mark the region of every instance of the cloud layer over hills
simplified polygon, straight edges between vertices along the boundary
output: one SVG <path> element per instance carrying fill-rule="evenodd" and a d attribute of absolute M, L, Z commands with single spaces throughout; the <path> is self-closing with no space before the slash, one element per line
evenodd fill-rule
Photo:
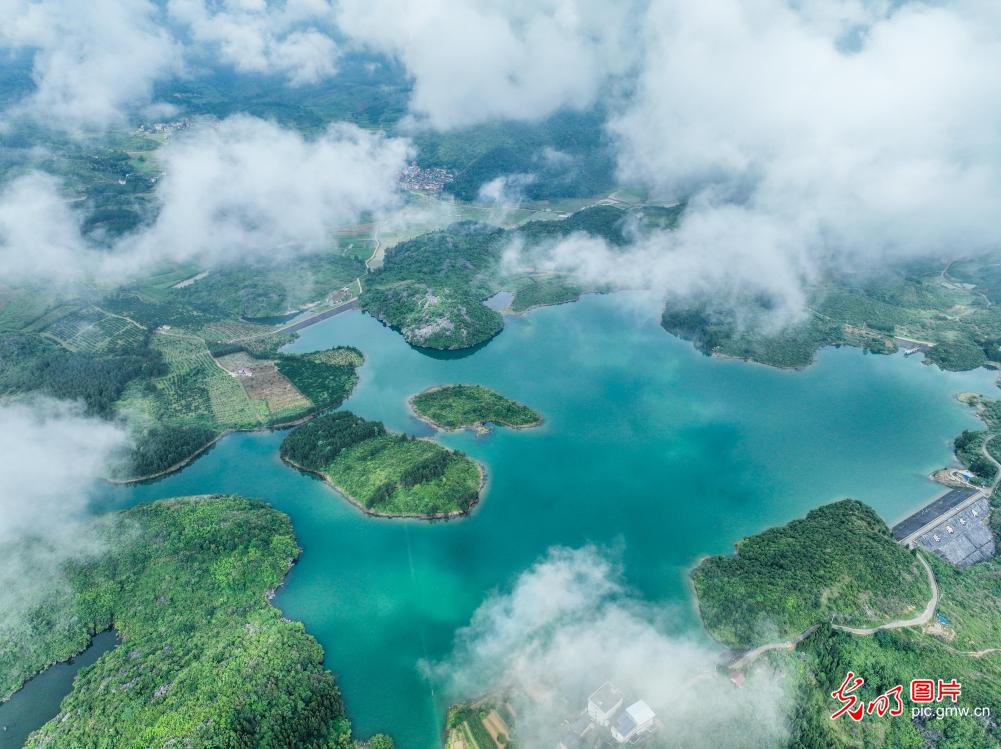
<path fill-rule="evenodd" d="M 164 4 L 107 0 L 84 4 L 53 0 L 15 0 L 0 9 L 0 46 L 33 56 L 34 89 L 13 110 L 70 130 L 122 121 L 125 112 L 152 103 L 153 83 L 188 71 L 192 59 L 208 56 L 239 71 L 276 74 L 293 86 L 336 76 L 337 58 L 350 48 L 379 52 L 398 61 L 413 80 L 409 124 L 445 130 L 503 118 L 536 120 L 562 108 L 604 107 L 623 183 L 643 185 L 659 200 L 688 199 L 689 209 L 679 231 L 645 236 L 623 253 L 577 238 L 555 249 L 549 263 L 607 283 L 646 288 L 665 298 L 713 296 L 726 305 L 759 298 L 787 319 L 803 308 L 804 286 L 828 271 L 920 257 L 952 257 L 997 250 L 1001 238 L 995 207 L 1001 194 L 1001 131 L 996 127 L 1001 90 L 1001 9 L 987 0 L 794 2 L 790 0 L 721 0 L 713 3 L 655 0 L 613 4 L 581 0 L 501 3 L 496 0 L 409 2 L 339 0 L 170 0 Z M 266 124 L 219 126 L 245 146 L 223 146 L 224 136 L 203 132 L 204 168 L 196 168 L 191 144 L 168 149 L 162 221 L 132 247 L 139 257 L 197 257 L 208 250 L 202 228 L 222 231 L 222 245 L 241 243 L 253 257 L 264 244 L 310 244 L 320 231 L 367 208 L 379 210 L 391 202 L 385 180 L 405 146 L 337 128 L 314 142 Z M 26 177 L 2 188 L 8 204 L 0 212 L 7 249 L 19 246 L 12 222 L 28 198 L 45 207 L 55 199 L 43 178 Z M 54 206 L 46 244 L 77 253 L 65 214 Z M 219 166 L 230 159 L 247 182 L 246 196 L 220 189 Z M 281 216 L 289 208 L 304 221 L 285 223 Z M 360 185 L 352 170 L 371 176 L 372 185 Z M 254 187 L 262 177 L 276 188 Z"/>
<path fill-rule="evenodd" d="M 155 189 L 161 208 L 151 226 L 117 240 L 111 248 L 95 248 L 80 232 L 80 215 L 68 207 L 54 177 L 35 172 L 17 178 L 0 192 L 0 256 L 6 281 L 19 281 L 42 277 L 65 283 L 97 279 L 124 280 L 168 261 L 193 260 L 207 264 L 224 262 L 270 260 L 325 248 L 336 228 L 358 220 L 366 212 L 378 213 L 394 207 L 400 199 L 396 180 L 409 154 L 409 142 L 347 125 L 334 125 L 317 137 L 308 139 L 293 131 L 254 117 L 236 116 L 178 135 L 157 154 L 166 172 Z"/>

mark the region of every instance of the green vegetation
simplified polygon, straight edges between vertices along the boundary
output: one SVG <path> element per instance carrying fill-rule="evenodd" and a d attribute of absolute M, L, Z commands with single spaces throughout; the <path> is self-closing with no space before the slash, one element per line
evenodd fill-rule
<path fill-rule="evenodd" d="M 124 642 L 79 674 L 58 715 L 30 738 L 26 746 L 178 746 L 347 748 L 352 746 L 350 728 L 333 676 L 323 668 L 323 650 L 298 622 L 288 621 L 264 596 L 280 584 L 299 553 L 288 517 L 262 503 L 229 495 L 167 500 L 139 506 L 89 526 L 106 550 L 97 556 L 65 565 L 66 587 L 53 583 L 41 603 L 23 620 L 5 621 L 0 636 L 0 693 L 9 694 L 35 672 L 84 648 L 92 635 L 113 626 Z"/>
<path fill-rule="evenodd" d="M 529 278 L 516 288 L 511 306 L 513 312 L 523 312 L 536 307 L 560 304 L 576 301 L 582 293 L 582 288 L 561 276 L 549 277 Z"/>
<path fill-rule="evenodd" d="M 791 722 L 792 733 L 789 746 L 795 749 L 923 749 L 928 746 L 944 749 L 997 746 L 1001 736 L 996 723 L 975 718 L 951 716 L 925 721 L 912 720 L 910 715 L 909 684 L 913 678 L 955 679 L 962 684 L 962 695 L 957 707 L 989 707 L 995 712 L 1001 705 L 1001 661 L 995 656 L 975 657 L 957 650 L 937 636 L 914 629 L 886 631 L 863 637 L 835 630 L 825 623 L 798 646 L 794 655 L 776 657 L 786 674 L 793 673 L 796 703 Z M 830 695 L 844 680 L 849 670 L 865 679 L 865 684 L 854 694 L 867 703 L 897 685 L 902 685 L 905 714 L 899 717 L 867 716 L 859 723 L 843 718 L 833 721 L 829 718 L 840 705 Z M 947 700 L 931 707 L 952 706 Z M 989 616 L 997 620 L 997 608 Z"/>
<path fill-rule="evenodd" d="M 13 394 L 30 391 L 40 391 L 59 398 L 83 401 L 91 413 L 109 417 L 114 411 L 114 405 L 124 392 L 128 384 L 136 379 L 155 376 L 165 370 L 159 351 L 149 346 L 147 339 L 134 347 L 107 353 L 73 352 L 51 345 L 43 337 L 16 335 L 0 339 L 0 393 Z"/>
<path fill-rule="evenodd" d="M 386 431 L 381 422 L 367 421 L 348 412 L 335 412 L 317 418 L 293 430 L 281 444 L 281 457 L 295 466 L 322 475 L 343 494 L 370 513 L 395 516 L 434 517 L 467 512 L 479 498 L 481 473 L 477 464 L 460 452 L 449 450 L 433 442 Z"/>
<path fill-rule="evenodd" d="M 934 555 L 926 555 L 939 585 L 940 596 L 935 619 L 922 627 L 883 631 L 864 638 L 832 629 L 827 622 L 798 646 L 794 655 L 777 657 L 783 670 L 794 673 L 797 695 L 790 746 L 799 749 L 818 747 L 884 749 L 937 747 L 944 749 L 1000 745 L 1001 731 L 996 721 L 954 715 L 927 721 L 909 719 L 908 685 L 913 678 L 955 679 L 963 685 L 959 708 L 989 707 L 995 715 L 1001 707 L 1001 563 L 997 558 L 960 570 Z M 903 685 L 905 716 L 888 720 L 832 721 L 827 717 L 838 707 L 830 695 L 843 681 L 849 670 L 863 677 L 867 683 L 856 693 L 867 702 L 897 685 Z M 968 394 L 963 400 L 976 407 L 991 436 L 1001 432 L 1001 401 Z M 980 449 L 985 432 L 965 432 L 956 441 L 957 455 Z M 997 491 L 991 499 L 995 538 L 1001 543 L 1001 530 L 996 519 L 1001 510 Z"/>
<path fill-rule="evenodd" d="M 339 347 L 334 349 L 297 356 L 284 355 L 277 360 L 277 369 L 312 403 L 312 409 L 324 409 L 338 407 L 354 388 L 358 380 L 356 369 L 363 364 L 364 358 L 358 349 L 351 347 Z"/>
<path fill-rule="evenodd" d="M 738 542 L 734 557 L 717 556 L 706 559 L 692 573 L 703 623 L 715 638 L 730 646 L 747 648 L 771 641 L 791 638 L 821 620 L 852 626 L 872 626 L 920 611 L 931 595 L 926 575 L 912 554 L 893 540 L 885 524 L 871 508 L 855 500 L 842 500 L 811 511 L 805 517 Z"/>
<path fill-rule="evenodd" d="M 481 749 L 516 749 L 516 745 L 511 738 L 511 728 L 514 718 L 511 706 L 503 699 L 496 703 L 493 698 L 482 698 L 473 702 L 456 704 L 449 707 L 446 717 L 445 747 L 463 746 Z M 589 746 L 594 742 L 587 742 Z"/>
<path fill-rule="evenodd" d="M 450 735 L 454 730 L 468 735 L 479 749 L 499 749 L 498 745 L 484 724 L 484 720 L 492 709 L 488 706 L 475 706 L 467 704 L 460 704 L 450 708 L 447 716 L 446 725 Z"/>
<path fill-rule="evenodd" d="M 215 429 L 197 425 L 154 425 L 144 432 L 141 439 L 137 441 L 131 453 L 126 475 L 134 477 L 153 476 L 183 463 L 203 449 L 219 436 Z"/>
<path fill-rule="evenodd" d="M 481 343 L 499 333 L 504 324 L 500 315 L 482 304 L 494 291 L 487 275 L 499 261 L 501 230 L 477 224 L 459 223 L 445 231 L 433 232 L 397 246 L 387 253 L 383 267 L 371 276 L 361 297 L 362 308 L 385 323 L 400 331 L 411 344 L 430 348 L 447 349 L 467 348 Z"/>
<path fill-rule="evenodd" d="M 214 270 L 193 281 L 188 282 L 195 274 L 184 280 L 161 291 L 162 297 L 220 318 L 238 318 L 262 321 L 266 323 L 281 322 L 283 318 L 302 309 L 307 305 L 354 283 L 355 279 L 365 274 L 364 263 L 357 258 L 344 256 L 332 251 L 321 254 L 288 260 L 278 265 L 263 268 L 239 267 Z"/>
<path fill-rule="evenodd" d="M 541 416 L 530 408 L 507 398 L 488 388 L 478 385 L 449 385 L 429 389 L 413 397 L 410 403 L 418 416 L 441 428 L 452 429 L 481 426 L 488 422 L 517 427 L 535 426 L 541 422 Z"/>
<path fill-rule="evenodd" d="M 118 468 L 117 479 L 155 475 L 182 462 L 227 430 L 257 428 L 285 423 L 341 404 L 357 383 L 356 369 L 362 362 L 360 351 L 344 348 L 298 356 L 282 355 L 277 350 L 294 337 L 275 332 L 284 318 L 254 322 L 239 315 L 288 312 L 289 306 L 316 305 L 318 311 L 343 303 L 358 293 L 356 278 L 362 263 L 330 253 L 289 262 L 279 269 L 258 267 L 200 272 L 186 266 L 167 271 L 93 301 L 94 292 L 81 290 L 81 299 L 56 299 L 44 290 L 0 288 L 0 397 L 39 391 L 60 398 L 83 401 L 89 413 L 106 418 L 127 417 L 136 433 L 136 447 L 129 465 Z"/>
<path fill-rule="evenodd" d="M 975 476 L 972 482 L 987 485 L 993 480 L 997 472 L 997 468 L 994 462 L 981 453 L 988 431 L 974 431 L 966 430 L 954 440 L 954 448 L 956 456 L 960 462 L 972 472 Z"/>
<path fill-rule="evenodd" d="M 936 613 L 947 620 L 922 627 L 880 632 L 873 636 L 860 637 L 831 629 L 826 623 L 799 646 L 791 661 L 796 673 L 798 695 L 791 746 L 804 749 L 819 747 L 864 747 L 924 749 L 930 730 L 936 747 L 954 749 L 977 746 L 996 746 L 1001 739 L 998 723 L 966 717 L 947 717 L 922 723 L 909 720 L 908 684 L 913 678 L 955 679 L 963 685 L 959 707 L 990 707 L 994 713 L 1001 708 L 1001 657 L 991 649 L 1001 648 L 1001 562 L 994 560 L 961 570 L 929 554 L 940 590 L 940 600 Z M 905 717 L 876 721 L 865 719 L 859 724 L 841 720 L 833 722 L 827 718 L 837 706 L 829 694 L 840 685 L 849 669 L 867 680 L 858 693 L 863 700 L 871 700 L 899 683 L 904 686 Z"/>
<path fill-rule="evenodd" d="M 214 439 L 225 430 L 258 428 L 282 423 L 340 405 L 357 384 L 356 368 L 363 362 L 362 354 L 355 348 L 341 348 L 298 356 L 282 355 L 276 361 L 260 360 L 248 356 L 232 361 L 229 356 L 216 360 L 210 354 L 204 341 L 200 337 L 171 330 L 154 335 L 154 343 L 163 354 L 168 369 L 164 376 L 134 383 L 122 400 L 121 407 L 151 426 L 137 441 L 139 446 L 127 470 L 129 476 L 144 476 L 166 470 Z"/>

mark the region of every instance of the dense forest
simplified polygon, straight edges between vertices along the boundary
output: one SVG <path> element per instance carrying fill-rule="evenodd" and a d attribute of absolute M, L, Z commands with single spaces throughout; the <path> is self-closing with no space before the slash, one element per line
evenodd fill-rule
<path fill-rule="evenodd" d="M 321 471 L 333 461 L 341 451 L 346 448 L 377 436 L 387 434 L 384 425 L 380 422 L 366 420 L 349 412 L 342 411 L 327 414 L 291 431 L 282 442 L 280 450 L 282 457 L 298 465 L 313 471 Z"/>
<path fill-rule="evenodd" d="M 148 335 L 124 342 L 103 351 L 68 351 L 40 335 L 16 333 L 0 336 L 0 396 L 37 391 L 62 399 L 83 401 L 91 414 L 108 417 L 115 413 L 115 404 L 132 381 L 160 376 L 166 372 L 166 366 L 159 351 L 150 348 Z"/>
<path fill-rule="evenodd" d="M 28 747 L 113 745 L 121 748 L 175 745 L 233 747 L 352 747 L 351 731 L 334 677 L 323 668 L 323 650 L 298 622 L 287 621 L 264 597 L 280 583 L 299 553 L 288 517 L 257 501 L 220 495 L 162 501 L 139 506 L 92 526 L 108 551 L 65 567 L 69 591 L 54 583 L 41 604 L 23 621 L 0 630 L 0 685 L 5 694 L 50 662 L 66 658 L 84 647 L 92 634 L 113 627 L 123 642 L 79 674 L 58 716 L 31 737 Z"/>
<path fill-rule="evenodd" d="M 302 355 L 280 355 L 277 360 L 277 368 L 311 403 L 314 410 L 333 408 L 341 405 L 357 384 L 358 378 L 356 370 L 364 361 L 363 355 L 358 349 L 351 347 L 340 347 L 330 350 Z"/>
<path fill-rule="evenodd" d="M 871 508 L 855 500 L 843 500 L 812 510 L 804 518 L 739 541 L 733 557 L 715 556 L 706 559 L 691 573 L 702 619 L 709 632 L 724 644 L 745 648 L 795 636 L 820 620 L 856 626 L 879 624 L 924 606 L 931 594 L 926 575 L 911 553 L 893 540 L 885 524 Z"/>
<path fill-rule="evenodd" d="M 122 479 L 143 476 L 152 476 L 173 467 L 188 459 L 215 439 L 220 434 L 211 428 L 197 425 L 164 425 L 158 424 L 151 427 L 142 433 L 142 438 L 136 441 L 131 451 L 127 465 L 116 472 L 116 478 Z"/>

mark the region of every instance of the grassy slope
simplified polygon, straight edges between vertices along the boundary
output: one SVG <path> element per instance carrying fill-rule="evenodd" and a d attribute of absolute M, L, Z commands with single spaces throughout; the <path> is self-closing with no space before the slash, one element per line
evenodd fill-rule
<path fill-rule="evenodd" d="M 167 500 L 132 508 L 93 530 L 103 538 L 107 551 L 89 562 L 69 565 L 70 595 L 52 591 L 42 626 L 3 631 L 0 670 L 5 692 L 48 662 L 68 658 L 84 644 L 89 634 L 113 626 L 125 641 L 80 673 L 58 716 L 33 735 L 27 746 L 98 746 L 137 747 L 179 745 L 209 746 L 312 747 L 350 746 L 350 730 L 333 677 L 323 667 L 323 650 L 298 622 L 287 621 L 265 598 L 265 592 L 278 585 L 299 553 L 288 517 L 259 502 L 228 495 Z"/>
<path fill-rule="evenodd" d="M 281 452 L 283 458 L 298 466 L 324 475 L 333 484 L 372 513 L 392 515 L 429 516 L 466 512 L 478 500 L 481 478 L 477 464 L 461 453 L 449 450 L 436 443 L 386 431 L 381 423 L 367 421 L 347 412 L 338 412 L 322 416 L 293 430 L 282 443 Z"/>
<path fill-rule="evenodd" d="M 415 396 L 411 402 L 416 413 L 438 425 L 451 429 L 463 428 L 486 422 L 490 422 L 513 426 L 537 425 L 541 418 L 539 414 L 530 408 L 507 398 L 488 388 L 478 385 L 449 385 L 427 390 Z"/>
<path fill-rule="evenodd" d="M 861 627 L 881 623 L 921 610 L 931 595 L 925 574 L 911 553 L 893 541 L 883 521 L 869 507 L 853 500 L 843 500 L 811 511 L 806 517 L 738 542 L 736 556 L 707 558 L 692 574 L 704 625 L 718 640 L 734 647 L 749 647 L 794 636 L 820 620 Z"/>
<path fill-rule="evenodd" d="M 563 276 L 554 277 L 530 278 L 516 288 L 511 305 L 512 312 L 523 312 L 536 307 L 560 304 L 576 301 L 582 293 L 582 288 Z"/>

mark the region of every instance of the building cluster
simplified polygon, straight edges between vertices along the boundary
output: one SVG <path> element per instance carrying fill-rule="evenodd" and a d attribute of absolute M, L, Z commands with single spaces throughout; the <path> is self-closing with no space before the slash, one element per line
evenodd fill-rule
<path fill-rule="evenodd" d="M 453 175 L 447 170 L 443 168 L 420 168 L 415 160 L 402 170 L 399 180 L 400 185 L 405 189 L 438 193 L 442 191 L 445 185 L 453 179 Z"/>
<path fill-rule="evenodd" d="M 568 722 L 556 749 L 574 749 L 614 747 L 639 744 L 658 729 L 656 714 L 644 700 L 636 700 L 627 705 L 623 693 L 612 683 L 606 682 L 589 696 L 586 708 L 574 721 Z"/>
<path fill-rule="evenodd" d="M 143 133 L 168 134 L 179 130 L 183 130 L 190 127 L 190 119 L 183 118 L 172 122 L 159 122 L 139 125 L 138 132 Z"/>

